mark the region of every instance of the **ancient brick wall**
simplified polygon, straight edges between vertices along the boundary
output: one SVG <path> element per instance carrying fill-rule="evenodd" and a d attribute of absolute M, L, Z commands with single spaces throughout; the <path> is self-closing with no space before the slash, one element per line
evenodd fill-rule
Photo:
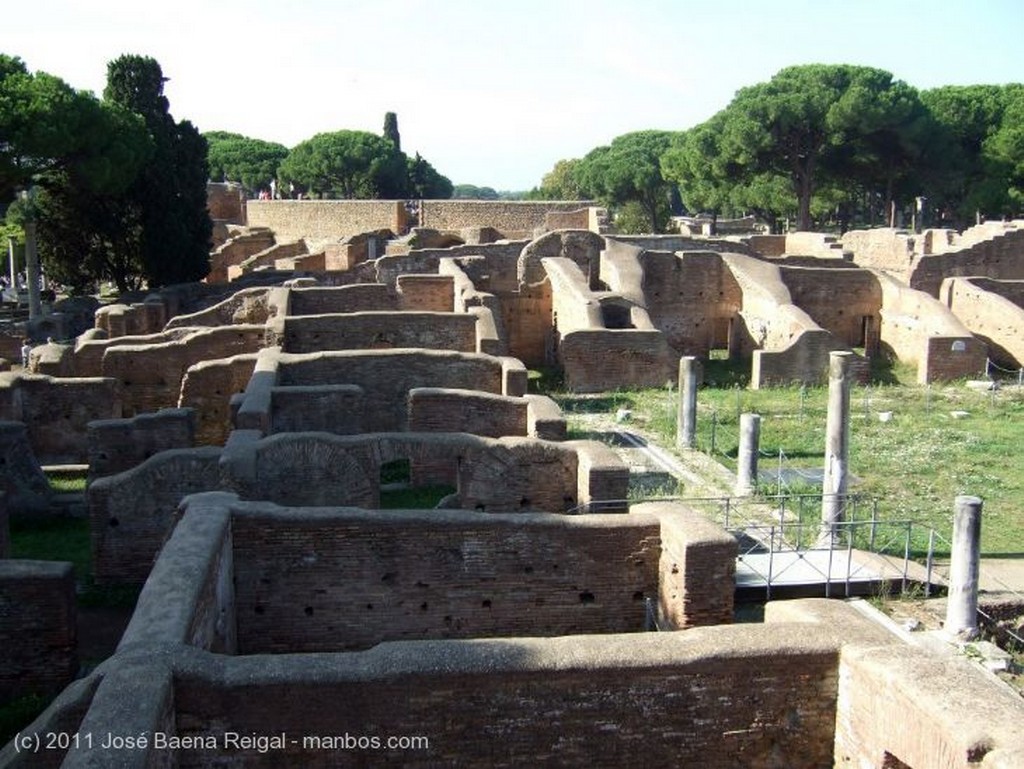
<path fill-rule="evenodd" d="M 413 348 L 448 350 L 471 353 L 477 350 L 476 317 L 470 314 L 429 312 L 358 312 L 342 314 L 290 316 L 283 320 L 283 336 L 281 343 L 285 352 L 299 354 L 331 350 Z"/>
<path fill-rule="evenodd" d="M 26 425 L 19 421 L 0 421 L 0 485 L 5 513 L 23 514 L 48 513 L 52 495 L 49 483 L 29 442 Z"/>
<path fill-rule="evenodd" d="M 841 242 L 844 249 L 852 254 L 854 262 L 859 266 L 880 270 L 905 283 L 909 283 L 913 262 L 915 258 L 916 240 L 912 233 L 905 230 L 886 228 L 864 230 L 852 230 L 844 233 Z"/>
<path fill-rule="evenodd" d="M 206 309 L 194 313 L 178 315 L 170 319 L 165 326 L 165 330 L 180 328 L 242 324 L 264 324 L 270 316 L 270 309 L 268 305 L 268 289 L 264 287 L 254 287 L 237 291 L 230 296 Z"/>
<path fill-rule="evenodd" d="M 397 277 L 397 289 L 400 307 L 404 311 L 443 312 L 451 312 L 455 310 L 454 287 L 454 281 L 451 276 L 443 275 L 410 275 Z"/>
<path fill-rule="evenodd" d="M 915 263 L 908 281 L 909 285 L 937 298 L 941 284 L 944 278 L 982 276 L 1005 280 L 1024 280 L 1024 227 L 1003 230 L 989 239 L 980 241 L 968 247 L 939 254 L 921 256 Z"/>
<path fill-rule="evenodd" d="M 722 238 L 697 238 L 671 234 L 663 235 L 645 235 L 610 234 L 605 236 L 607 241 L 620 243 L 631 244 L 645 250 L 664 251 L 712 251 L 720 253 L 731 253 L 747 255 L 754 255 L 753 249 L 745 243 L 738 240 L 730 240 Z"/>
<path fill-rule="evenodd" d="M 0 561 L 0 649 L 0 703 L 29 694 L 52 695 L 68 684 L 78 673 L 77 634 L 74 573 L 72 564 L 63 562 L 4 559 Z"/>
<path fill-rule="evenodd" d="M 155 557 L 170 530 L 178 504 L 185 495 L 220 489 L 220 448 L 206 447 L 188 450 L 173 450 L 160 453 L 132 469 L 120 474 L 97 479 L 87 487 L 93 569 L 97 584 L 124 583 L 142 583 L 148 575 Z"/>
<path fill-rule="evenodd" d="M 717 253 L 692 251 L 673 253 L 647 251 L 640 256 L 643 273 L 643 294 L 648 312 L 655 327 L 664 333 L 675 354 L 706 357 L 711 349 L 729 348 L 729 325 L 742 305 L 742 295 L 738 284 Z"/>
<path fill-rule="evenodd" d="M 840 340 L 822 329 L 809 329 L 799 334 L 789 346 L 781 350 L 754 350 L 751 372 L 751 388 L 756 389 L 774 386 L 787 386 L 797 383 L 812 385 L 822 385 L 828 382 L 828 363 L 831 352 L 849 349 Z M 851 375 L 855 381 L 867 382 L 870 375 L 870 365 L 866 358 L 856 355 L 851 362 Z"/>
<path fill-rule="evenodd" d="M 868 270 L 802 267 L 780 265 L 781 278 L 790 292 L 792 302 L 804 311 L 819 325 L 848 346 L 866 347 L 870 350 L 876 346 L 882 300 L 882 292 L 876 276 Z M 867 331 L 869 344 L 864 344 Z"/>
<path fill-rule="evenodd" d="M 121 390 L 117 381 L 110 378 L 56 378 L 34 375 L 2 374 L 0 378 L 0 419 L 22 422 L 27 426 L 29 444 L 40 464 L 84 464 L 87 460 L 88 452 L 86 436 L 86 425 L 96 419 L 120 418 L 122 414 Z"/>
<path fill-rule="evenodd" d="M 407 460 L 413 465 L 424 462 L 443 463 L 457 469 L 457 494 L 451 506 L 484 512 L 560 512 L 595 499 L 625 500 L 629 471 L 610 450 L 594 442 L 558 443 L 522 437 L 491 439 L 460 433 L 382 433 L 345 436 L 322 433 L 279 433 L 261 440 L 258 431 L 235 431 L 225 450 L 222 467 L 228 487 L 248 499 L 264 499 L 285 505 L 350 505 L 371 508 L 379 507 L 380 466 L 396 460 Z"/>
<path fill-rule="evenodd" d="M 867 766 L 896 767 L 933 767 L 937 769 L 968 769 L 979 766 L 1019 766 L 1024 758 L 1024 746 L 1020 737 L 1020 698 L 1008 687 L 994 687 L 968 668 L 973 662 L 950 655 L 932 656 L 923 661 L 919 652 L 903 645 L 878 649 L 844 648 L 840 666 L 835 766 L 843 769 Z"/>
<path fill-rule="evenodd" d="M 364 432 L 364 388 L 354 385 L 333 385 L 294 386 L 274 388 L 271 394 L 271 433 L 321 431 L 345 435 Z"/>
<path fill-rule="evenodd" d="M 357 284 L 352 286 L 295 288 L 289 290 L 288 316 L 319 315 L 371 311 L 397 310 L 396 298 L 390 293 L 388 287 L 382 284 Z"/>
<path fill-rule="evenodd" d="M 499 296 L 502 327 L 506 330 L 508 354 L 522 360 L 526 366 L 539 367 L 555 363 L 554 346 L 553 302 L 550 284 L 545 282 L 536 286 L 526 286 L 518 293 Z"/>
<path fill-rule="evenodd" d="M 490 201 L 468 200 L 425 200 L 421 202 L 420 226 L 441 230 L 459 230 L 465 228 L 488 226 L 498 231 L 506 238 L 533 237 L 534 232 L 545 228 L 545 217 L 549 214 L 576 212 L 588 205 L 583 201 Z"/>
<path fill-rule="evenodd" d="M 407 430 L 414 432 L 463 432 L 490 437 L 499 437 L 508 435 L 525 436 L 527 432 L 527 418 L 528 402 L 524 399 L 470 390 L 433 388 L 415 388 L 409 391 Z"/>
<path fill-rule="evenodd" d="M 245 657 L 226 660 L 221 678 L 200 668 L 179 680 L 173 695 L 178 735 L 219 735 L 226 729 L 246 734 L 343 735 L 421 735 L 429 738 L 429 748 L 388 754 L 410 768 L 443 765 L 518 767 L 544 760 L 563 767 L 624 766 L 699 766 L 711 769 L 780 766 L 808 769 L 831 765 L 837 662 L 835 649 L 800 635 L 802 627 L 794 625 L 764 633 L 759 626 L 703 628 L 684 634 L 638 634 L 548 639 L 493 639 L 464 644 L 457 641 L 387 644 L 370 651 L 335 657 L 314 677 L 297 675 L 303 658 L 276 660 L 272 668 Z M 336 767 L 342 754 L 319 746 L 303 749 L 301 740 L 273 754 L 275 766 Z M 203 753 L 180 751 L 178 759 L 182 768 L 210 766 Z M 253 766 L 264 759 L 253 749 L 237 757 L 241 766 Z"/>
<path fill-rule="evenodd" d="M 122 472 L 136 466 L 157 453 L 168 449 L 191 448 L 195 443 L 195 411 L 188 408 L 176 408 L 140 415 L 131 419 L 96 420 L 87 424 L 87 434 L 89 474 L 92 479 Z"/>
<path fill-rule="evenodd" d="M 153 295 L 140 304 L 125 305 L 121 304 L 109 305 L 99 308 L 95 314 L 95 327 L 103 330 L 111 338 L 159 333 L 163 328 L 169 316 L 167 307 L 158 295 Z"/>
<path fill-rule="evenodd" d="M 656 520 L 642 516 L 590 516 L 571 518 L 538 514 L 480 516 L 469 511 L 332 511 L 303 515 L 281 511 L 235 511 L 233 520 L 234 566 L 240 654 L 361 650 L 386 640 L 535 636 L 642 631 L 644 621 L 644 597 L 656 597 L 660 531 Z M 344 588 L 328 594 L 322 588 L 330 583 Z"/>
<path fill-rule="evenodd" d="M 484 392 L 503 393 L 503 373 L 501 359 L 482 355 L 436 351 L 377 350 L 372 352 L 345 352 L 301 357 L 284 355 L 280 371 L 279 386 L 350 384 L 360 386 L 365 393 L 364 410 L 364 429 L 373 432 L 403 430 L 407 419 L 407 393 L 417 387 L 437 387 L 478 390 Z"/>
<path fill-rule="evenodd" d="M 1024 281 L 1000 281 L 983 278 L 950 278 L 943 281 L 940 291 L 940 299 L 971 332 L 983 338 L 989 345 L 989 354 L 1001 367 L 1024 366 Z"/>
<path fill-rule="evenodd" d="M 247 203 L 247 224 L 251 227 L 266 227 L 272 229 L 279 239 L 288 240 L 305 239 L 312 244 L 339 241 L 349 236 L 365 232 L 387 229 L 399 235 L 406 230 L 406 214 L 403 201 L 373 200 L 285 200 L 263 201 L 254 200 Z"/>
<path fill-rule="evenodd" d="M 211 219 L 237 224 L 245 224 L 246 200 L 244 191 L 238 183 L 211 183 L 207 183 L 207 206 Z"/>
<path fill-rule="evenodd" d="M 275 233 L 267 229 L 251 229 L 235 235 L 210 254 L 210 270 L 205 279 L 207 283 L 215 284 L 226 283 L 229 278 L 229 271 L 251 256 L 272 247 L 275 242 Z"/>
<path fill-rule="evenodd" d="M 663 334 L 655 330 L 624 329 L 620 330 L 597 329 L 571 332 L 560 339 L 559 352 L 565 374 L 565 386 L 575 392 L 598 392 L 607 390 L 612 383 L 617 387 L 662 387 L 673 378 L 673 357 Z"/>
<path fill-rule="evenodd" d="M 648 514 L 656 516 L 660 521 L 662 550 L 659 572 L 659 598 L 657 602 L 661 630 L 684 629 L 697 626 L 727 624 L 733 621 L 737 543 L 736 538 L 708 520 L 703 514 L 676 504 L 648 503 L 631 506 L 630 514 Z"/>
<path fill-rule="evenodd" d="M 103 375 L 118 380 L 121 386 L 123 415 L 127 416 L 177 406 L 183 376 L 189 367 L 199 362 L 255 352 L 264 346 L 265 328 L 261 325 L 237 325 L 202 329 L 176 341 L 152 345 L 126 345 L 109 347 L 102 358 Z"/>
<path fill-rule="evenodd" d="M 791 255 L 809 256 L 828 259 L 844 259 L 843 245 L 832 235 L 824 233 L 810 232 L 793 232 L 785 235 L 785 253 Z"/>
<path fill-rule="evenodd" d="M 416 248 L 407 254 L 381 256 L 374 264 L 378 281 L 394 286 L 399 276 L 410 274 L 438 274 L 440 259 L 456 259 L 463 265 L 473 265 L 471 277 L 481 290 L 487 291 L 516 290 L 516 263 L 522 250 L 527 244 L 526 239 L 500 243 L 463 245 L 441 248 Z M 487 280 L 477 281 L 485 275 L 491 276 Z"/>
<path fill-rule="evenodd" d="M 889 350 L 900 360 L 917 364 L 917 381 L 922 384 L 984 373 L 986 357 L 983 344 L 974 338 L 966 326 L 958 320 L 946 306 L 925 292 L 906 287 L 883 273 L 877 272 L 883 293 L 880 335 L 882 347 Z"/>
<path fill-rule="evenodd" d="M 95 377 L 102 376 L 102 359 L 108 348 L 123 345 L 161 344 L 184 338 L 194 332 L 193 328 L 171 329 L 158 334 L 134 336 L 123 336 L 111 339 L 94 337 L 88 334 L 78 340 L 73 353 L 73 367 L 76 377 Z"/>
<path fill-rule="evenodd" d="M 196 415 L 195 440 L 196 445 L 221 445 L 226 441 L 231 428 L 231 398 L 243 393 L 253 373 L 258 354 L 245 354 L 196 363 L 188 368 L 183 378 L 178 402 L 181 407 L 193 409 Z"/>

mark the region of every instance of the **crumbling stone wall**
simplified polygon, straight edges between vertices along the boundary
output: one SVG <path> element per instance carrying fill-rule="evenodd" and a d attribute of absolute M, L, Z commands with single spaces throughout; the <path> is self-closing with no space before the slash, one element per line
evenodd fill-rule
<path fill-rule="evenodd" d="M 864 347 L 870 356 L 878 352 L 878 331 L 881 320 L 882 292 L 876 276 L 869 270 L 780 266 L 780 275 L 790 293 L 793 304 L 801 308 L 821 327 L 834 336 L 839 342 L 852 347 Z"/>
<path fill-rule="evenodd" d="M 630 514 L 655 515 L 660 523 L 662 551 L 659 570 L 659 626 L 663 629 L 684 629 L 695 626 L 730 624 L 733 620 L 737 540 L 698 512 L 673 503 L 646 503 L 630 507 Z"/>
<path fill-rule="evenodd" d="M 22 422 L 0 421 L 0 490 L 3 501 L 3 535 L 7 536 L 6 520 L 9 511 L 17 515 L 48 512 L 52 494 L 49 483 L 29 443 L 26 425 Z"/>
<path fill-rule="evenodd" d="M 388 511 L 330 510 L 311 516 L 265 507 L 234 512 L 232 527 L 239 651 L 243 654 L 361 650 L 389 640 L 507 636 L 537 636 L 642 631 L 645 617 L 644 597 L 656 598 L 660 547 L 658 521 L 645 516 L 598 515 L 567 518 L 545 514 L 479 515 L 465 511 Z M 332 594 L 322 590 L 328 584 L 345 586 Z"/>
<path fill-rule="evenodd" d="M 690 251 L 671 253 L 645 250 L 638 259 L 642 269 L 642 294 L 654 326 L 663 332 L 676 355 L 694 355 L 705 358 L 712 349 L 733 349 L 732 326 L 736 321 L 743 299 L 739 284 L 718 253 Z M 606 279 L 611 287 L 620 290 L 623 282 L 620 271 L 613 273 L 609 270 L 609 276 L 615 273 L 617 280 Z M 623 260 L 606 258 L 610 268 Z"/>
<path fill-rule="evenodd" d="M 137 466 L 122 473 L 98 478 L 87 487 L 93 571 L 97 584 L 124 583 L 141 584 L 149 574 L 154 559 L 169 532 L 178 505 L 183 497 L 193 493 L 220 489 L 220 448 L 204 447 L 194 449 L 177 449 L 159 453 Z"/>
<path fill-rule="evenodd" d="M 64 562 L 2 559 L 0 563 L 0 646 L 4 651 L 0 658 L 0 703 L 30 694 L 52 695 L 71 682 L 78 672 L 77 633 L 74 572 L 72 564 Z"/>
<path fill-rule="evenodd" d="M 270 316 L 270 309 L 268 305 L 268 294 L 270 289 L 263 287 L 252 287 L 234 292 L 230 296 L 206 309 L 194 313 L 178 315 L 170 319 L 164 327 L 165 331 L 180 328 L 191 328 L 211 326 L 222 326 L 240 324 L 264 324 Z"/>
<path fill-rule="evenodd" d="M 942 242 L 933 232 L 915 237 L 904 231 L 885 229 L 847 232 L 843 237 L 843 246 L 853 253 L 854 261 L 860 265 L 873 268 L 933 297 L 938 297 L 942 280 L 951 277 L 985 276 L 996 279 L 1024 280 L 1024 222 L 991 223 L 964 232 L 961 237 L 950 236 Z"/>
<path fill-rule="evenodd" d="M 405 311 L 415 311 L 449 313 L 455 311 L 454 280 L 450 275 L 409 275 L 397 277 L 397 290 L 400 308 Z"/>
<path fill-rule="evenodd" d="M 941 303 L 925 292 L 906 287 L 884 273 L 876 272 L 882 289 L 883 303 L 882 307 L 880 337 L 883 347 L 892 351 L 899 360 L 917 363 L 917 379 L 920 384 L 979 375 L 984 372 L 987 354 L 984 344 L 973 337 L 968 329 Z"/>
<path fill-rule="evenodd" d="M 311 246 L 311 250 L 319 245 L 369 231 L 384 230 L 400 233 L 407 231 L 407 214 L 403 201 L 390 200 L 282 200 L 264 201 L 252 200 L 247 203 L 247 222 L 250 227 L 265 227 L 273 230 L 277 237 L 283 240 L 305 239 Z"/>
<path fill-rule="evenodd" d="M 253 226 L 230 233 L 230 237 L 221 245 L 213 250 L 210 255 L 210 270 L 204 281 L 211 284 L 220 284 L 228 282 L 231 270 L 253 255 L 271 249 L 276 242 L 275 234 L 270 228 Z M 287 238 L 287 234 L 281 236 Z"/>
<path fill-rule="evenodd" d="M 997 361 L 997 365 L 1019 367 L 1024 365 L 1024 281 L 1000 281 L 984 278 L 949 278 L 943 281 L 940 291 L 940 302 L 951 310 L 956 317 L 974 334 L 981 338 L 988 344 L 990 357 Z"/>
<path fill-rule="evenodd" d="M 477 351 L 476 315 L 448 312 L 385 312 L 358 312 L 341 314 L 290 316 L 271 324 L 270 339 L 289 353 L 301 354 L 330 350 L 409 348 L 448 350 L 471 353 Z"/>
<path fill-rule="evenodd" d="M 175 408 L 141 415 L 128 419 L 97 420 L 87 424 L 87 435 L 89 474 L 92 479 L 125 471 L 141 463 L 159 452 L 171 449 L 191 448 L 195 443 L 195 410 L 188 408 Z"/>
<path fill-rule="evenodd" d="M 243 188 L 240 184 L 231 182 L 221 183 L 207 182 L 207 206 L 212 220 L 241 224 L 246 222 L 246 200 Z"/>
<path fill-rule="evenodd" d="M 573 201 L 491 201 L 469 200 L 423 200 L 420 209 L 420 226 L 441 230 L 457 230 L 485 225 L 499 231 L 507 239 L 530 237 L 545 227 L 545 219 L 549 214 L 572 213 L 588 206 L 589 202 Z"/>
<path fill-rule="evenodd" d="M 239 423 L 239 427 L 252 427 L 270 423 L 269 411 L 272 407 L 272 389 L 276 387 L 336 385 L 340 384 L 355 385 L 363 389 L 363 428 L 369 432 L 404 430 L 407 420 L 407 399 L 409 390 L 419 387 L 438 387 L 474 390 L 516 396 L 524 395 L 526 388 L 526 372 L 516 360 L 479 354 L 424 350 L 376 350 L 372 351 L 345 351 L 304 355 L 268 354 L 266 373 L 256 372 L 247 389 L 246 398 L 239 408 L 239 415 L 247 420 Z"/>
<path fill-rule="evenodd" d="M 334 287 L 318 287 L 296 288 L 288 290 L 287 316 L 304 316 L 376 311 L 395 311 L 399 308 L 396 298 L 385 284 L 376 283 Z"/>
<path fill-rule="evenodd" d="M 104 375 L 120 382 L 124 416 L 133 416 L 137 414 L 177 406 L 183 377 L 189 367 L 202 361 L 255 352 L 265 345 L 265 328 L 261 325 L 235 325 L 200 329 L 175 341 L 149 345 L 123 345 L 108 347 L 101 362 Z"/>
<path fill-rule="evenodd" d="M 195 445 L 222 445 L 227 439 L 232 423 L 232 399 L 244 393 L 247 384 L 252 376 L 258 354 L 251 353 L 196 363 L 188 368 L 182 380 L 178 403 L 181 407 L 195 410 Z"/>
<path fill-rule="evenodd" d="M 0 375 L 0 419 L 24 423 L 32 451 L 41 464 L 84 464 L 87 460 L 88 452 L 86 436 L 87 423 L 97 419 L 121 418 L 122 414 L 121 389 L 118 382 L 111 378 L 54 378 L 45 376 L 4 373 Z"/>
<path fill-rule="evenodd" d="M 471 390 L 440 388 L 414 388 L 409 391 L 408 406 L 408 430 L 415 432 L 463 432 L 490 437 L 498 437 L 510 435 L 527 436 L 527 421 L 528 401 L 523 398 L 516 398 Z"/>
<path fill-rule="evenodd" d="M 102 359 L 109 347 L 128 345 L 161 344 L 181 339 L 195 332 L 194 328 L 175 328 L 156 334 L 118 337 L 111 339 L 105 337 L 105 332 L 98 330 L 96 334 L 88 333 L 77 339 L 73 353 L 73 367 L 74 375 L 80 377 L 95 377 L 102 376 Z"/>

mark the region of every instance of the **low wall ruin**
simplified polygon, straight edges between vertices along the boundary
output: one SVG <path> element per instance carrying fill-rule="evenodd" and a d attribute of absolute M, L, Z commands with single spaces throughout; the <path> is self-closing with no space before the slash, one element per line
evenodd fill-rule
<path fill-rule="evenodd" d="M 85 464 L 88 458 L 87 427 L 89 422 L 99 419 L 121 418 L 122 414 L 122 389 L 114 378 L 63 378 L 15 373 L 0 373 L 0 419 L 24 423 L 32 451 L 40 464 Z"/>
<path fill-rule="evenodd" d="M 972 278 L 948 278 L 944 280 L 940 289 L 940 300 L 972 333 L 985 341 L 989 348 L 989 356 L 997 361 L 998 366 L 1019 368 L 1024 366 L 1024 281 L 1002 281 L 976 277 Z"/>
<path fill-rule="evenodd" d="M 381 312 L 356 312 L 341 314 L 290 316 L 268 323 L 268 342 L 281 346 L 285 353 L 302 354 L 333 350 L 352 350 L 406 348 L 446 350 L 469 353 L 477 352 L 476 316 L 462 313 L 442 312 L 385 311 Z"/>
<path fill-rule="evenodd" d="M 72 563 L 11 559 L 0 559 L 0 647 L 4 650 L 0 658 L 0 704 L 28 695 L 52 696 L 74 679 L 79 669 L 74 575 Z"/>
<path fill-rule="evenodd" d="M 97 420 L 87 424 L 88 462 L 90 479 L 123 472 L 143 462 L 161 451 L 183 448 L 192 448 L 195 444 L 195 410 L 187 408 L 176 408 L 140 415 L 131 419 Z"/>

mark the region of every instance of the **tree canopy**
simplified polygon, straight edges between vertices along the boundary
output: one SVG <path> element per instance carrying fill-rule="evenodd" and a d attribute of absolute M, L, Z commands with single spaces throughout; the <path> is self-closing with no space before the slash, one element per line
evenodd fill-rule
<path fill-rule="evenodd" d="M 652 233 L 663 231 L 669 215 L 672 183 L 663 177 L 661 169 L 661 157 L 671 145 L 673 133 L 668 131 L 646 130 L 622 135 L 613 140 L 610 145 L 596 148 L 586 155 L 571 172 L 584 197 L 594 198 L 612 206 L 633 202 L 638 205 Z"/>
<path fill-rule="evenodd" d="M 290 151 L 284 145 L 244 136 L 239 134 L 219 131 L 212 131 L 202 134 L 209 146 L 208 155 L 210 178 L 214 180 L 232 181 L 240 183 L 247 194 L 252 195 L 262 188 L 269 188 L 271 181 L 276 180 L 278 168 Z"/>
<path fill-rule="evenodd" d="M 404 198 L 406 175 L 406 159 L 390 140 L 365 131 L 342 130 L 318 134 L 293 148 L 278 169 L 279 179 L 309 193 L 325 198 Z"/>

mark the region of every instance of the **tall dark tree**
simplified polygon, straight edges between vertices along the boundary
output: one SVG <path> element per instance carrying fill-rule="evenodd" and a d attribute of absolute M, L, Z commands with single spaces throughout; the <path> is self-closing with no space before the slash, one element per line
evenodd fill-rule
<path fill-rule="evenodd" d="M 139 219 L 139 244 L 145 278 L 150 287 L 202 279 L 209 272 L 209 254 L 212 226 L 206 207 L 206 185 L 208 174 L 206 142 L 189 121 L 175 122 L 169 111 L 169 104 L 163 92 L 165 80 L 159 64 L 152 58 L 134 55 L 124 55 L 108 64 L 108 80 L 104 98 L 141 116 L 153 140 L 154 154 L 127 195 L 126 203 L 137 208 Z"/>
<path fill-rule="evenodd" d="M 447 199 L 452 197 L 454 189 L 452 182 L 446 177 L 437 172 L 435 168 L 417 152 L 413 158 L 407 158 L 408 180 L 407 194 L 411 197 L 423 199 Z"/>
<path fill-rule="evenodd" d="M 398 126 L 398 121 L 396 113 L 388 111 L 385 115 L 383 129 L 383 137 L 391 141 L 397 150 L 401 151 L 401 141 Z"/>

